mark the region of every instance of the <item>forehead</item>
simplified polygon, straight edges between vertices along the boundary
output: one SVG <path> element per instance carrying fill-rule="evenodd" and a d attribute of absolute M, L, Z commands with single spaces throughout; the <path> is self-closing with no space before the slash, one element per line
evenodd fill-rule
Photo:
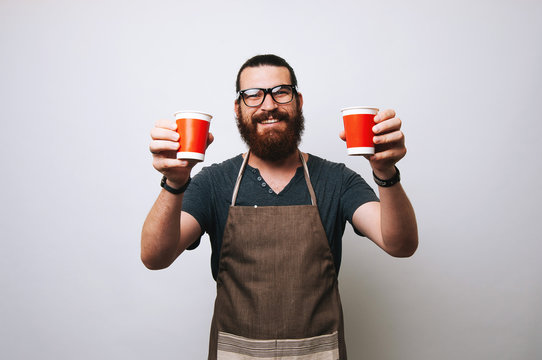
<path fill-rule="evenodd" d="M 286 67 L 282 67 L 263 65 L 265 66 L 252 67 L 248 67 L 243 70 L 240 76 L 240 89 L 257 88 L 270 88 L 278 85 L 287 84 L 291 84 L 290 74 Z"/>

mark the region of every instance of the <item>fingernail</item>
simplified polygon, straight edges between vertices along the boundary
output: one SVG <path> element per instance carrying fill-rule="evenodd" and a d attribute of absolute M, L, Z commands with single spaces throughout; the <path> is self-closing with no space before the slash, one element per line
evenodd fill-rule
<path fill-rule="evenodd" d="M 374 126 L 372 129 L 373 133 L 378 133 L 380 131 L 380 127 L 378 126 Z"/>

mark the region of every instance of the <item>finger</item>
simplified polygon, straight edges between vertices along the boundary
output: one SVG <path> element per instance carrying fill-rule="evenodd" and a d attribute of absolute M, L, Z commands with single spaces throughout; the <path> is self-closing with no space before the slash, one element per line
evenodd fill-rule
<path fill-rule="evenodd" d="M 207 148 L 214 140 L 214 135 L 210 132 L 209 131 L 207 141 L 207 146 L 206 144 Z"/>
<path fill-rule="evenodd" d="M 373 133 L 376 134 L 382 134 L 390 132 L 397 131 L 401 128 L 402 124 L 402 122 L 400 118 L 396 117 L 382 121 L 373 127 Z"/>
<path fill-rule="evenodd" d="M 378 123 L 391 118 L 395 117 L 396 115 L 395 111 L 392 109 L 387 109 L 378 112 L 374 119 L 375 123 Z"/>
<path fill-rule="evenodd" d="M 375 162 L 386 162 L 395 163 L 405 156 L 407 151 L 405 147 L 402 147 L 398 148 L 391 148 L 387 150 L 378 152 L 371 156 L 370 161 Z"/>
<path fill-rule="evenodd" d="M 159 127 L 156 127 L 151 130 L 151 138 L 155 140 L 161 140 L 178 141 L 179 137 L 179 134 L 175 131 L 172 130 Z"/>
<path fill-rule="evenodd" d="M 176 121 L 174 121 L 166 119 L 160 119 L 156 121 L 155 126 L 156 127 L 168 129 L 172 130 L 176 130 L 177 129 L 177 125 Z"/>
<path fill-rule="evenodd" d="M 400 131 L 395 131 L 393 132 L 388 133 L 381 135 L 375 136 L 373 139 L 374 144 L 381 144 L 400 143 L 404 143 L 404 134 Z"/>
<path fill-rule="evenodd" d="M 149 148 L 150 152 L 154 154 L 158 154 L 169 151 L 174 151 L 178 150 L 179 146 L 178 142 L 163 140 L 154 140 L 150 142 Z"/>
<path fill-rule="evenodd" d="M 346 141 L 346 134 L 345 130 L 341 130 L 339 133 L 339 136 L 341 140 Z"/>
<path fill-rule="evenodd" d="M 163 158 L 155 157 L 153 161 L 153 165 L 155 169 L 161 172 L 167 172 L 176 169 L 178 169 L 190 167 L 190 165 L 189 161 L 176 159 L 177 158 Z"/>

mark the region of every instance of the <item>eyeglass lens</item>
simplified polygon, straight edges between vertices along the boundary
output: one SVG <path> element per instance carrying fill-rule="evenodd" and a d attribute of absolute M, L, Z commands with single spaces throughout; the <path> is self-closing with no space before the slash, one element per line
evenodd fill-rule
<path fill-rule="evenodd" d="M 270 93 L 274 101 L 280 104 L 289 103 L 293 98 L 293 91 L 292 86 L 288 85 L 281 85 L 275 87 L 271 89 L 261 89 L 257 88 L 244 90 L 241 94 L 246 105 L 249 106 L 258 106 L 262 104 L 268 91 Z"/>

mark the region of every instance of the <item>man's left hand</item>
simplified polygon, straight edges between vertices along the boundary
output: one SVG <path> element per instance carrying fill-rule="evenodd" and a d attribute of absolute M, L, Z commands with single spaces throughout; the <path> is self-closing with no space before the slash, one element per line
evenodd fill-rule
<path fill-rule="evenodd" d="M 373 141 L 375 145 L 375 155 L 364 155 L 370 162 L 370 164 L 376 176 L 382 179 L 387 179 L 393 177 L 396 172 L 394 167 L 397 162 L 406 155 L 406 149 L 404 139 L 404 135 L 401 130 L 401 120 L 397 117 L 393 109 L 383 110 L 378 112 L 374 119 L 376 124 L 373 128 L 374 137 Z M 346 141 L 344 129 L 339 135 L 342 140 Z"/>
<path fill-rule="evenodd" d="M 396 112 L 391 109 L 379 111 L 375 117 L 375 125 L 373 128 L 374 136 L 373 141 L 375 145 L 375 154 L 367 156 L 373 170 L 378 178 L 385 179 L 391 178 L 396 172 L 394 167 L 397 162 L 405 156 L 406 151 L 404 135 L 401 129 L 402 121 L 396 116 Z"/>

